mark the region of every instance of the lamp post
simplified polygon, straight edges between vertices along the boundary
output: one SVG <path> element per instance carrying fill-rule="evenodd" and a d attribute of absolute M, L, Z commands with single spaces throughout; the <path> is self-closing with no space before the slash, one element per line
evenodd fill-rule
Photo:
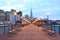
<path fill-rule="evenodd" d="M 14 11 L 15 21 L 15 28 L 16 26 L 16 17 L 17 13 L 15 12 Z"/>
<path fill-rule="evenodd" d="M 47 21 L 49 18 L 50 13 L 48 12 L 46 13 L 47 17 Z"/>
<path fill-rule="evenodd" d="M 47 28 L 48 26 L 48 22 L 50 13 L 48 12 L 46 12 L 47 18 Z"/>

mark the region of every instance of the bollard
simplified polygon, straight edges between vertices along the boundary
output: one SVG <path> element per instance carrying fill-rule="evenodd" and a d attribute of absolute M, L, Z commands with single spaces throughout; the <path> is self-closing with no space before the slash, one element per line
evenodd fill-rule
<path fill-rule="evenodd" d="M 59 27 L 59 35 L 60 33 L 60 25 Z"/>

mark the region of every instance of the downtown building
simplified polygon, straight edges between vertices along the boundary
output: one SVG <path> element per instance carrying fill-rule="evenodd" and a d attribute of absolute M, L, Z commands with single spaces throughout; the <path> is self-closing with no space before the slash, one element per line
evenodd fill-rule
<path fill-rule="evenodd" d="M 0 21 L 5 21 L 5 11 L 0 9 Z"/>
<path fill-rule="evenodd" d="M 16 10 L 12 9 L 10 10 L 12 11 L 6 11 L 6 21 L 12 22 L 15 23 L 15 22 L 20 20 L 20 15 L 18 15 L 18 12 L 16 16 L 15 17 L 14 12 L 16 12 Z M 16 20 L 15 21 L 15 19 L 16 19 Z"/>
<path fill-rule="evenodd" d="M 0 9 L 0 21 L 5 22 L 14 22 L 20 20 L 20 16 L 17 12 L 16 19 L 15 21 L 15 17 L 14 12 L 16 12 L 16 10 L 12 9 L 10 10 L 12 11 L 8 11 L 4 12 L 6 11 Z"/>

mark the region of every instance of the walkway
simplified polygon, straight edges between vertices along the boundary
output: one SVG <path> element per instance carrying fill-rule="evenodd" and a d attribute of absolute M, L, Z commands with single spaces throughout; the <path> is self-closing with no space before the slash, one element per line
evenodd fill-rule
<path fill-rule="evenodd" d="M 59 36 L 55 37 L 51 36 L 47 34 L 45 33 L 47 32 L 42 31 L 42 28 L 41 27 L 37 27 L 36 25 L 31 24 L 26 26 L 21 28 L 21 31 L 20 31 L 13 35 L 7 36 L 8 37 L 1 39 L 4 40 L 60 40 L 59 38 L 60 38 Z"/>

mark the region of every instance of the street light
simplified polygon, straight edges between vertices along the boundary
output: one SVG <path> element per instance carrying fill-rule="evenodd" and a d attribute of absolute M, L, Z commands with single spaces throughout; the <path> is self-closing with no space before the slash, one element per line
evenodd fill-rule
<path fill-rule="evenodd" d="M 49 17 L 50 13 L 48 12 L 46 12 L 47 18 L 48 21 Z"/>
<path fill-rule="evenodd" d="M 16 18 L 17 12 L 14 12 L 15 20 L 15 28 L 16 26 Z"/>
<path fill-rule="evenodd" d="M 48 12 L 46 12 L 47 18 L 47 28 L 48 26 L 48 22 L 50 13 Z"/>

